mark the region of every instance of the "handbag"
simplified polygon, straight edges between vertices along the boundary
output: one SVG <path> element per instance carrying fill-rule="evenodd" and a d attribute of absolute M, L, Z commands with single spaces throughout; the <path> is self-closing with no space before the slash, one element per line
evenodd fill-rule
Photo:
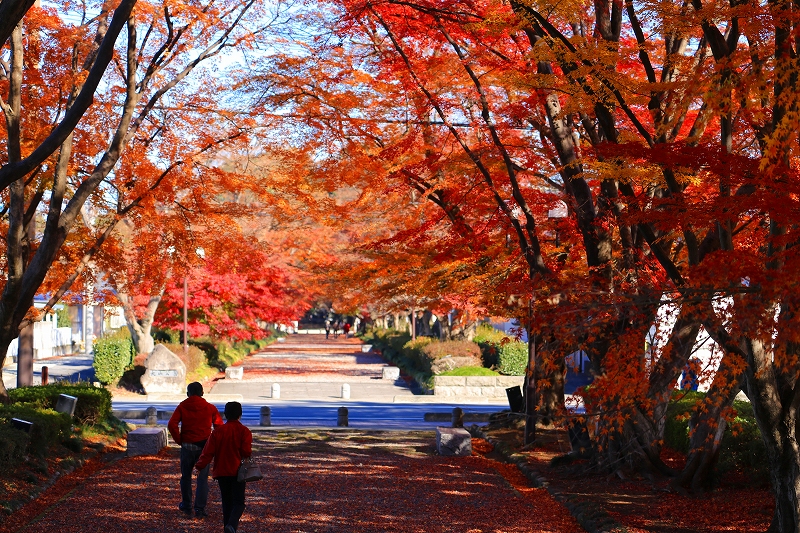
<path fill-rule="evenodd" d="M 242 460 L 238 470 L 237 477 L 237 482 L 251 482 L 260 480 L 264 477 L 258 464 L 252 462 L 250 458 Z"/>

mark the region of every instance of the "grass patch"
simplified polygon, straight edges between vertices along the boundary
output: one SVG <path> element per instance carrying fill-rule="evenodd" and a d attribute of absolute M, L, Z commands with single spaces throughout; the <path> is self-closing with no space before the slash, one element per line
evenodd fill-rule
<path fill-rule="evenodd" d="M 439 376 L 499 376 L 499 373 L 488 368 L 471 366 L 463 367 L 440 373 Z"/>

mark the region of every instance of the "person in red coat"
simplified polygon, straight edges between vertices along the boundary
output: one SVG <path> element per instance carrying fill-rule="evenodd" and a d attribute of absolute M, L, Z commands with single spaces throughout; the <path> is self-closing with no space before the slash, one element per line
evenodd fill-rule
<path fill-rule="evenodd" d="M 223 426 L 215 428 L 207 442 L 200 457 L 195 466 L 198 471 L 206 467 L 214 460 L 211 476 L 218 481 L 220 490 L 225 533 L 236 533 L 240 519 L 245 508 L 245 482 L 237 480 L 238 470 L 242 460 L 250 457 L 252 453 L 252 432 L 240 422 L 242 407 L 239 402 L 227 402 L 224 410 L 226 422 Z"/>
<path fill-rule="evenodd" d="M 192 472 L 212 431 L 212 426 L 221 428 L 223 421 L 216 407 L 203 399 L 203 386 L 198 382 L 192 382 L 187 387 L 187 399 L 180 403 L 168 422 L 168 429 L 174 441 L 181 446 L 180 458 L 181 480 L 180 478 L 181 498 L 179 508 L 185 515 L 192 516 Z M 208 479 L 209 469 L 205 468 L 200 470 L 197 475 L 197 484 L 194 505 L 194 513 L 197 518 L 202 518 L 206 516 L 205 509 L 209 490 Z"/>

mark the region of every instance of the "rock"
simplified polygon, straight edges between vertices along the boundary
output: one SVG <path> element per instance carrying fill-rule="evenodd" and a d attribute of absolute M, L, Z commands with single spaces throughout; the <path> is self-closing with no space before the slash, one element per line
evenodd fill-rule
<path fill-rule="evenodd" d="M 382 379 L 394 381 L 400 378 L 400 370 L 398 367 L 394 367 L 388 366 L 390 367 L 382 367 Z"/>
<path fill-rule="evenodd" d="M 225 368 L 225 379 L 238 380 L 243 380 L 243 366 L 230 366 Z"/>
<path fill-rule="evenodd" d="M 127 456 L 146 455 L 155 455 L 162 449 L 167 446 L 167 429 L 163 427 L 143 427 L 129 432 L 127 438 Z"/>
<path fill-rule="evenodd" d="M 472 454 L 471 436 L 467 430 L 462 428 L 442 427 L 436 427 L 437 454 L 444 456 L 468 456 Z"/>
<path fill-rule="evenodd" d="M 431 363 L 431 370 L 434 374 L 438 374 L 458 368 L 468 366 L 483 366 L 480 360 L 473 357 L 465 356 L 463 357 L 445 357 L 437 359 Z"/>
<path fill-rule="evenodd" d="M 182 360 L 163 345 L 159 344 L 154 349 L 147 357 L 144 364 L 146 370 L 140 381 L 146 394 L 159 393 L 185 394 L 186 380 L 186 367 Z"/>

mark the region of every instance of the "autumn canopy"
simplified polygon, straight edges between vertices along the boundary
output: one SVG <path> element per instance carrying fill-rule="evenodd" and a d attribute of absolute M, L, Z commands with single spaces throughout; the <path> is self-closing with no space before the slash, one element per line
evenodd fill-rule
<path fill-rule="evenodd" d="M 680 490 L 706 490 L 733 399 L 741 390 L 752 403 L 769 456 L 776 501 L 771 532 L 795 532 L 800 525 L 798 423 L 800 362 L 799 283 L 800 183 L 798 179 L 798 11 L 787 1 L 606 2 L 333 0 L 286 5 L 244 0 L 102 2 L 83 5 L 0 0 L 0 95 L 4 115 L 0 175 L 4 267 L 0 300 L 0 354 L 30 324 L 33 295 L 59 298 L 105 290 L 125 306 L 132 333 L 146 352 L 152 321 L 178 322 L 182 278 L 190 281 L 194 333 L 246 338 L 264 322 L 290 321 L 318 297 L 332 300 L 339 310 L 368 310 L 374 316 L 420 308 L 467 317 L 497 315 L 518 320 L 530 338 L 527 407 L 546 421 L 564 422 L 564 356 L 580 349 L 588 355 L 596 378 L 583 399 L 596 420 L 597 461 L 610 471 L 648 470 L 673 477 Z M 689 460 L 683 473 L 672 472 L 659 460 L 667 403 L 699 335 L 708 335 L 720 349 L 720 361 L 704 403 L 693 418 Z M 644 346 L 655 327 L 659 341 Z"/>

